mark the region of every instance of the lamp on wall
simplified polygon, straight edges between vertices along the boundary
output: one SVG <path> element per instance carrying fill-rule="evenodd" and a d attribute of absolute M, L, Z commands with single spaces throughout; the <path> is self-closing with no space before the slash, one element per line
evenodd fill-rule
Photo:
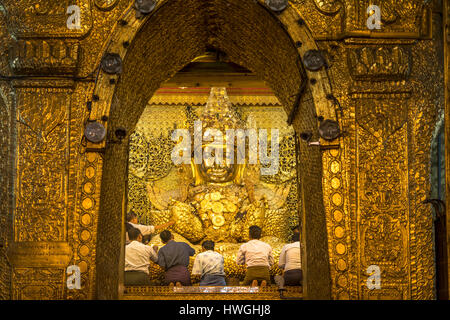
<path fill-rule="evenodd" d="M 115 53 L 106 53 L 102 59 L 101 64 L 101 68 L 105 73 L 110 74 L 120 74 L 122 71 L 122 60 L 119 54 Z"/>
<path fill-rule="evenodd" d="M 156 0 L 135 0 L 135 9 L 142 15 L 144 15 L 148 14 L 153 11 L 156 6 Z"/>
<path fill-rule="evenodd" d="M 265 0 L 265 3 L 272 11 L 279 12 L 283 11 L 288 5 L 288 0 Z"/>
<path fill-rule="evenodd" d="M 334 120 L 326 119 L 328 120 L 325 120 L 321 121 L 319 128 L 319 133 L 321 137 L 325 140 L 330 141 L 334 140 L 340 137 L 341 133 L 338 122 Z"/>
<path fill-rule="evenodd" d="M 95 121 L 89 121 L 86 126 L 84 131 L 84 135 L 86 139 L 90 142 L 94 143 L 98 143 L 102 142 L 105 138 L 106 134 L 106 129 L 102 123 Z"/>
<path fill-rule="evenodd" d="M 306 69 L 310 71 L 317 71 L 321 69 L 322 67 L 326 65 L 326 63 L 325 59 L 319 50 L 309 50 L 304 54 L 303 59 L 303 63 Z"/>

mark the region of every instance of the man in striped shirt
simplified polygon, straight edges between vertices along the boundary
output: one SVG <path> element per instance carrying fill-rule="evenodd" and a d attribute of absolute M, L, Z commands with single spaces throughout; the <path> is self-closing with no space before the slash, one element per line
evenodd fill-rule
<path fill-rule="evenodd" d="M 224 259 L 222 255 L 214 251 L 215 242 L 208 240 L 203 242 L 202 246 L 203 252 L 198 254 L 194 262 L 192 273 L 194 275 L 200 275 L 201 277 L 200 286 L 225 286 Z"/>

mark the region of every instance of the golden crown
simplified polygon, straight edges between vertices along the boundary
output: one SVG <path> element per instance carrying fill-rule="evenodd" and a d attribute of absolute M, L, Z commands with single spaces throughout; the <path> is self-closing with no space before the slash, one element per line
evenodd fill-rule
<path fill-rule="evenodd" d="M 228 96 L 226 88 L 222 87 L 212 87 L 211 89 L 209 98 L 199 118 L 202 122 L 202 129 L 216 129 L 221 131 L 224 136 L 227 129 L 244 129 L 244 123 L 232 105 Z"/>

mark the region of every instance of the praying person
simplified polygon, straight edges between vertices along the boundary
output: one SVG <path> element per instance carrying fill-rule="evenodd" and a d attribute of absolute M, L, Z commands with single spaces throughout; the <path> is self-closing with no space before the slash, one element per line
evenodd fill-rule
<path fill-rule="evenodd" d="M 150 285 L 149 271 L 150 261 L 157 262 L 158 257 L 155 251 L 158 247 L 153 248 L 142 243 L 142 235 L 139 229 L 133 228 L 128 231 L 130 242 L 125 248 L 125 275 L 124 284 L 129 286 Z"/>
<path fill-rule="evenodd" d="M 300 243 L 300 233 L 295 231 L 292 237 L 293 243 L 287 244 L 282 248 L 279 259 L 279 267 L 283 270 L 284 284 L 288 286 L 298 286 L 302 284 L 301 256 Z"/>
<path fill-rule="evenodd" d="M 292 232 L 295 234 L 296 233 L 300 233 L 300 225 L 297 225 L 292 228 Z"/>
<path fill-rule="evenodd" d="M 165 229 L 175 223 L 174 221 L 170 221 L 164 224 L 155 226 L 138 224 L 138 217 L 136 213 L 132 211 L 131 211 L 127 214 L 126 233 L 126 243 L 127 245 L 130 241 L 128 235 L 128 230 L 132 227 L 136 228 L 140 230 L 143 237 L 149 236 L 162 229 Z"/>
<path fill-rule="evenodd" d="M 257 286 L 259 281 L 261 281 L 261 286 L 265 286 L 270 283 L 270 275 L 269 270 L 275 261 L 272 254 L 272 247 L 268 244 L 259 240 L 261 236 L 262 232 L 261 228 L 257 226 L 251 226 L 249 229 L 249 235 L 250 239 L 248 242 L 241 245 L 237 255 L 236 261 L 238 265 L 246 265 L 247 267 L 246 275 L 244 279 L 243 285 L 248 285 Z"/>
<path fill-rule="evenodd" d="M 191 286 L 191 281 L 190 274 L 188 270 L 189 262 L 189 257 L 195 255 L 195 250 L 186 243 L 182 242 L 176 242 L 172 234 L 169 230 L 165 230 L 160 233 L 160 238 L 165 245 L 158 251 L 158 263 L 165 271 L 165 277 L 163 283 L 164 285 L 177 284 L 175 285 Z"/>
<path fill-rule="evenodd" d="M 194 262 L 192 273 L 194 275 L 200 275 L 201 277 L 200 286 L 226 286 L 224 268 L 224 259 L 222 255 L 214 251 L 215 244 L 212 240 L 207 240 L 202 243 L 203 252 L 198 254 Z"/>

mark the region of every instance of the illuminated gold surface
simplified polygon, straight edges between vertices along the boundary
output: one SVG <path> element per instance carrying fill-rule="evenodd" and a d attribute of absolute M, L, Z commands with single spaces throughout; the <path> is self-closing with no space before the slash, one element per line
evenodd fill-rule
<path fill-rule="evenodd" d="M 269 286 L 264 288 L 254 287 L 185 287 L 181 288 L 157 287 L 126 287 L 123 299 L 126 300 L 203 300 L 207 299 L 222 300 L 276 300 L 280 299 L 279 296 L 278 287 L 274 286 Z M 302 291 L 301 287 L 286 287 L 285 297 L 302 298 Z M 229 293 L 215 293 L 216 289 L 218 291 L 226 291 Z M 204 292 L 196 292 L 201 288 L 202 288 Z"/>
<path fill-rule="evenodd" d="M 421 204 L 429 192 L 429 147 L 438 112 L 444 105 L 444 78 L 439 58 L 441 25 L 432 21 L 432 1 L 424 6 L 422 0 L 386 1 L 381 4 L 386 19 L 381 30 L 369 31 L 365 26 L 369 1 L 292 1 L 290 7 L 275 18 L 282 21 L 292 47 L 285 45 L 281 24 L 260 22 L 268 17 L 255 9 L 253 1 L 231 0 L 231 7 L 218 0 L 201 10 L 197 0 L 184 1 L 182 11 L 178 2 L 171 0 L 159 1 L 160 14 L 137 20 L 132 9 L 125 15 L 132 2 L 121 0 L 112 3 L 110 8 L 104 1 L 77 1 L 85 18 L 81 30 L 66 29 L 61 1 L 47 1 L 38 9 L 33 1 L 3 1 L 0 33 L 3 45 L 14 48 L 9 56 L 0 52 L 2 74 L 22 76 L 30 74 L 43 77 L 3 81 L 0 85 L 0 106 L 1 154 L 0 175 L 7 182 L 0 184 L 0 241 L 5 245 L 0 248 L 0 297 L 6 299 L 90 299 L 100 297 L 118 298 L 121 238 L 124 168 L 127 161 L 126 150 L 118 145 L 108 145 L 118 155 L 116 160 L 95 152 L 86 152 L 82 132 L 87 119 L 97 120 L 109 115 L 108 126 L 126 125 L 131 132 L 154 89 L 188 62 L 204 53 L 203 44 L 217 45 L 236 62 L 251 69 L 270 85 L 288 114 L 292 111 L 299 86 L 307 78 L 295 65 L 299 62 L 294 52 L 302 56 L 309 49 L 322 49 L 331 68 L 315 72 L 305 71 L 307 77 L 317 79 L 316 85 L 309 84 L 293 126 L 298 134 L 304 130 L 312 130 L 317 138 L 315 115 L 338 120 L 346 135 L 338 141 L 340 150 L 315 151 L 301 143 L 300 167 L 308 172 L 301 174 L 301 195 L 305 228 L 305 253 L 308 265 L 325 256 L 330 263 L 306 270 L 308 277 L 305 297 L 331 297 L 335 299 L 434 299 L 434 262 L 431 213 L 430 207 Z M 68 242 L 73 251 L 72 264 L 78 264 L 82 271 L 82 290 L 68 290 L 65 285 L 65 268 L 42 262 L 41 267 L 9 266 L 4 254 L 10 243 L 23 241 L 40 242 Z M 110 80 L 118 78 L 100 73 L 96 84 L 94 75 L 103 53 L 118 52 L 133 69 L 126 69 L 116 87 Z M 382 289 L 370 292 L 366 286 L 366 267 L 377 263 L 382 269 Z M 53 39 L 62 51 L 48 59 L 45 49 L 33 51 L 29 48 L 47 48 L 45 37 Z M 153 22 L 167 29 L 154 28 L 151 39 L 137 29 Z M 320 219 L 322 213 L 326 222 L 327 235 L 310 219 Z M 217 26 L 225 32 L 210 36 L 204 25 Z M 223 21 L 214 19 L 207 11 L 212 8 L 223 18 L 222 7 L 227 13 Z M 100 97 L 89 114 L 86 106 L 94 93 Z M 330 92 L 337 98 L 341 108 L 325 98 Z M 148 76 L 146 86 L 140 83 L 140 71 Z M 312 174 L 320 161 L 323 175 Z M 129 23 L 126 27 L 116 24 L 121 17 Z M 327 240 L 327 253 L 317 246 Z M 141 46 L 144 35 L 151 48 Z M 77 44 L 84 54 L 75 56 L 76 50 Z M 300 16 L 306 22 L 302 26 L 297 22 Z M 128 49 L 122 43 L 135 41 Z M 56 74 L 70 78 L 48 78 Z M 247 45 L 236 46 L 244 38 Z M 139 60 L 144 61 L 141 65 L 130 63 Z M 262 33 L 267 41 L 257 38 Z"/>
<path fill-rule="evenodd" d="M 220 91 L 213 91 L 209 101 L 205 106 L 194 107 L 190 116 L 184 107 L 168 106 L 163 110 L 152 105 L 148 106 L 139 122 L 130 147 L 128 209 L 136 212 L 142 222 L 153 224 L 162 224 L 174 219 L 175 225 L 170 228 L 185 241 L 198 244 L 206 240 L 213 240 L 226 260 L 225 274 L 244 278 L 245 268 L 235 265 L 236 253 L 241 243 L 248 241 L 248 227 L 255 224 L 263 228 L 263 236 L 269 237 L 269 242 L 275 244 L 274 251 L 276 262 L 283 244 L 289 240 L 292 227 L 299 224 L 299 201 L 296 188 L 296 176 L 295 149 L 293 129 L 285 124 L 287 116 L 280 107 L 247 106 L 240 108 L 230 105 L 224 89 Z M 201 166 L 192 162 L 191 166 L 175 167 L 161 157 L 168 157 L 172 145 L 166 137 L 172 128 L 172 123 L 188 123 L 191 116 L 193 120 L 201 120 L 204 128 L 218 129 L 225 133 L 227 129 L 244 129 L 253 125 L 257 129 L 279 129 L 281 134 L 279 174 L 272 176 L 259 176 L 259 165 L 251 170 L 240 165 L 230 165 L 231 175 L 219 180 Z M 160 278 L 160 268 L 152 267 L 152 278 Z M 166 125 L 160 121 L 161 117 L 172 120 Z M 275 264 L 273 274 L 279 272 Z M 202 248 L 197 244 L 197 253 Z M 172 178 L 174 170 L 178 175 Z"/>

